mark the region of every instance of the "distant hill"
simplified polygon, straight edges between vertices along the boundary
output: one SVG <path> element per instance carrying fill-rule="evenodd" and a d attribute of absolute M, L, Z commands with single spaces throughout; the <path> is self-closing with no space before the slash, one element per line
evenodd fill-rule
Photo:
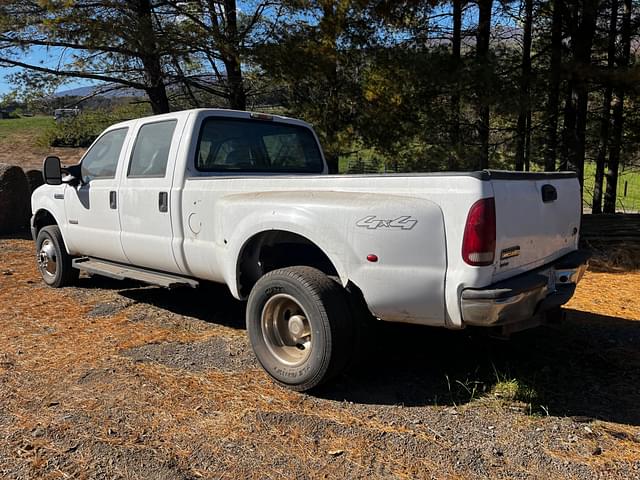
<path fill-rule="evenodd" d="M 107 90 L 111 87 L 108 85 L 102 85 L 98 86 L 91 86 L 81 87 L 60 91 L 54 94 L 55 97 L 86 97 L 93 95 L 102 90 Z M 145 91 L 129 88 L 122 88 L 124 89 L 111 90 L 96 94 L 98 96 L 110 98 L 129 97 L 145 97 Z"/>

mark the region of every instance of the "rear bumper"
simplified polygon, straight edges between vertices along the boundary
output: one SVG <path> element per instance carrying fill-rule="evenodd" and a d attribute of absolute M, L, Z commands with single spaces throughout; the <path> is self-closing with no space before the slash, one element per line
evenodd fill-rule
<path fill-rule="evenodd" d="M 563 305 L 573 296 L 577 284 L 583 276 L 590 254 L 583 250 L 577 250 L 551 263 L 527 273 L 502 281 L 481 289 L 464 289 L 461 296 L 461 307 L 464 324 L 482 326 L 501 326 L 528 322 L 534 317 L 556 307 Z"/>

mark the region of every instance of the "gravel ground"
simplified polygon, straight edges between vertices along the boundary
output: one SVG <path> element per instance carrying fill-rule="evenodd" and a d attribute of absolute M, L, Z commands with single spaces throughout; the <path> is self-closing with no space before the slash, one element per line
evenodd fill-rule
<path fill-rule="evenodd" d="M 223 287 L 171 291 L 83 276 L 78 287 L 53 290 L 43 286 L 34 267 L 31 241 L 5 238 L 0 245 L 0 479 L 93 478 L 100 479 L 299 478 L 640 478 L 640 298 L 640 273 L 588 273 L 568 307 L 566 322 L 518 334 L 507 341 L 490 338 L 482 331 L 451 332 L 401 325 L 377 325 L 371 336 L 371 349 L 357 368 L 310 396 L 277 388 L 258 367 L 244 334 L 244 305 L 234 300 Z"/>

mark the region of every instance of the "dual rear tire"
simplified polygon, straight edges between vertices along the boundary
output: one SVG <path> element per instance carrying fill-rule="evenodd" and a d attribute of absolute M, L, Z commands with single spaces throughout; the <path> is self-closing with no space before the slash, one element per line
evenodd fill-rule
<path fill-rule="evenodd" d="M 252 290 L 248 300 L 247 313 L 247 329 L 249 338 L 258 361 L 269 375 L 279 384 L 296 391 L 307 391 L 335 377 L 346 369 L 353 355 L 356 336 L 354 317 L 346 290 L 338 283 L 317 269 L 304 266 L 295 266 L 272 271 L 260 278 Z"/>

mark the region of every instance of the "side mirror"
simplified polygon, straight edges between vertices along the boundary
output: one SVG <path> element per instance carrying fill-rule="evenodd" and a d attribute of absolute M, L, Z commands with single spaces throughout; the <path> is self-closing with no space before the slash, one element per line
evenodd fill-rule
<path fill-rule="evenodd" d="M 49 156 L 45 158 L 43 165 L 43 179 L 46 184 L 51 185 L 58 185 L 62 184 L 62 176 L 61 169 L 60 158 L 56 156 Z"/>

